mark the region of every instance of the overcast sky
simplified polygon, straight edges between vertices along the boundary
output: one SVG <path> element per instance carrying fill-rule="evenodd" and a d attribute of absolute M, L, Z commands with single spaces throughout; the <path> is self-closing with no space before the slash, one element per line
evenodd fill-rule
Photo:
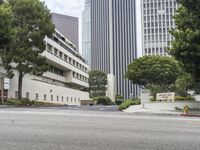
<path fill-rule="evenodd" d="M 45 3 L 51 11 L 52 12 L 58 13 L 66 15 L 78 17 L 79 19 L 79 47 L 81 52 L 82 48 L 82 43 L 81 45 L 82 39 L 82 35 L 81 31 L 82 32 L 81 28 L 82 28 L 81 24 L 82 24 L 81 20 L 83 8 L 84 8 L 84 0 L 41 0 L 46 2 Z"/>

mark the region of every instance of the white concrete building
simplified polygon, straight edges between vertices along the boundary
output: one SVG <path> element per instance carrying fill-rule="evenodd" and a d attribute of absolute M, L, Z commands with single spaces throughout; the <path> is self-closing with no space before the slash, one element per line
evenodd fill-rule
<path fill-rule="evenodd" d="M 89 75 L 88 74 L 88 69 L 89 67 L 79 53 L 73 49 L 71 42 L 60 33 L 56 30 L 54 34 L 52 39 L 46 37 L 44 40 L 46 44 L 46 50 L 41 55 L 45 56 L 50 67 L 49 71 L 45 73 L 40 77 L 29 74 L 25 75 L 23 79 L 23 91 L 22 96 L 31 100 L 35 100 L 53 103 L 58 103 L 70 105 L 80 105 L 81 100 L 89 100 L 89 93 L 84 90 L 89 87 L 88 80 Z M 18 87 L 17 72 L 12 80 L 10 80 L 10 87 L 8 90 L 8 98 L 17 98 L 18 96 L 17 85 Z M 2 67 L 0 67 L 0 72 L 5 73 Z"/>

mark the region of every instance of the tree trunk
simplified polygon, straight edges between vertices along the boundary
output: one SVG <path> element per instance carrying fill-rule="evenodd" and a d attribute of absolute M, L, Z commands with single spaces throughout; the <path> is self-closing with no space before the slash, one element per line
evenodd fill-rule
<path fill-rule="evenodd" d="M 18 83 L 18 99 L 21 100 L 22 98 L 22 84 L 23 76 L 22 72 L 19 72 Z"/>

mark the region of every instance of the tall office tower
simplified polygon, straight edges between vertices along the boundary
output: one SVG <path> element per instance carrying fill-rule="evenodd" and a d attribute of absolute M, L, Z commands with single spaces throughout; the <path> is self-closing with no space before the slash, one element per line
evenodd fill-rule
<path fill-rule="evenodd" d="M 54 13 L 52 13 L 52 20 L 55 25 L 56 29 L 59 31 L 73 43 L 73 45 L 72 45 L 77 52 L 79 49 L 79 21 L 77 17 L 68 16 L 60 14 Z"/>
<path fill-rule="evenodd" d="M 101 70 L 109 74 L 115 75 L 116 81 L 116 89 L 117 94 L 120 94 L 124 96 L 124 98 L 131 98 L 138 95 L 137 88 L 131 82 L 124 78 L 125 72 L 127 70 L 127 66 L 137 57 L 136 44 L 136 6 L 135 4 L 136 0 L 92 0 L 91 3 L 91 59 L 92 69 L 96 69 Z"/>
<path fill-rule="evenodd" d="M 85 59 L 86 59 L 90 67 L 91 67 L 91 0 L 85 0 L 84 10 L 82 14 L 82 54 Z"/>
<path fill-rule="evenodd" d="M 173 17 L 178 6 L 176 0 L 143 0 L 141 1 L 142 19 L 142 25 L 143 51 L 143 55 L 159 55 L 163 56 L 164 55 L 168 55 L 167 53 L 167 49 L 170 45 L 170 41 L 172 40 L 172 36 L 168 32 L 170 28 L 175 28 L 175 23 L 173 19 Z"/>

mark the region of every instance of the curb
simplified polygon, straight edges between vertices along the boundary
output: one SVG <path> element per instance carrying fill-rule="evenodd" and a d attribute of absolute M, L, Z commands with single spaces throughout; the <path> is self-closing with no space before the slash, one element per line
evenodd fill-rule
<path fill-rule="evenodd" d="M 200 117 L 200 114 L 181 114 L 181 116 L 186 117 Z"/>
<path fill-rule="evenodd" d="M 149 112 L 135 112 L 133 113 L 129 113 L 132 114 L 142 115 L 151 116 L 169 116 L 180 117 L 181 114 L 167 113 L 163 113 Z"/>
<path fill-rule="evenodd" d="M 15 107 L 4 105 L 0 105 L 0 109 L 5 108 L 13 108 Z"/>

